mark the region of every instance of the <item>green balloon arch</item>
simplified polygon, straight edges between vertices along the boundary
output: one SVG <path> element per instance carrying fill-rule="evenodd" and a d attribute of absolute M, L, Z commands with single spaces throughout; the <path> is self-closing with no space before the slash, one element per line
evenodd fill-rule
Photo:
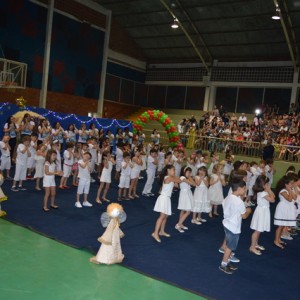
<path fill-rule="evenodd" d="M 148 122 L 151 120 L 155 120 L 161 123 L 165 129 L 168 135 L 169 141 L 171 147 L 175 147 L 183 149 L 183 146 L 181 142 L 179 134 L 173 122 L 168 116 L 168 115 L 163 112 L 159 110 L 149 110 L 147 111 L 146 111 L 138 117 L 138 119 L 134 122 L 133 127 L 133 132 L 135 135 L 138 131 L 142 131 L 146 124 Z"/>

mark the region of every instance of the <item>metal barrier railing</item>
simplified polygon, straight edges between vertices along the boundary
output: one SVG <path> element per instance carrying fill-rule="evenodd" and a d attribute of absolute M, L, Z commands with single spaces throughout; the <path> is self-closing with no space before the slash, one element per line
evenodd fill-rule
<path fill-rule="evenodd" d="M 257 142 L 250 141 L 227 139 L 214 137 L 202 136 L 192 136 L 181 134 L 180 136 L 182 144 L 184 145 L 186 149 L 195 150 L 201 149 L 202 150 L 212 152 L 210 151 L 215 151 L 220 153 L 229 150 L 231 150 L 234 155 L 240 155 L 254 157 L 258 158 L 262 157 L 262 150 L 265 144 Z M 293 162 L 300 162 L 300 147 L 298 146 L 285 145 L 277 144 L 273 144 L 275 151 L 275 159 Z M 160 136 L 160 143 L 165 145 L 169 145 L 168 136 L 166 132 L 159 132 Z M 146 142 L 151 142 L 151 130 L 144 130 L 146 138 Z"/>

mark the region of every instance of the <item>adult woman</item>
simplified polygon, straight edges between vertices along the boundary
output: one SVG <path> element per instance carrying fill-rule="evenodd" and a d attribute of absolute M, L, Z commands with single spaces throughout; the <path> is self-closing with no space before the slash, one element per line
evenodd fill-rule
<path fill-rule="evenodd" d="M 87 124 L 83 123 L 82 122 L 81 127 L 79 131 L 78 130 L 79 136 L 78 142 L 84 144 L 82 143 L 86 143 L 89 136 L 89 130 L 87 130 L 86 125 Z"/>
<path fill-rule="evenodd" d="M 158 129 L 154 129 L 151 135 L 152 142 L 156 145 L 160 144 L 159 143 L 160 135 L 157 130 Z"/>
<path fill-rule="evenodd" d="M 45 119 L 41 119 L 38 127 L 38 131 L 39 135 L 38 136 L 38 145 L 42 144 L 44 140 L 48 139 L 50 135 L 51 129 L 51 127 L 49 125 L 47 120 Z"/>
<path fill-rule="evenodd" d="M 78 135 L 78 131 L 75 125 L 76 124 L 69 124 L 68 128 L 65 132 L 66 136 L 66 142 L 73 142 L 75 144 L 77 139 L 76 138 L 77 133 Z"/>
<path fill-rule="evenodd" d="M 25 113 L 24 116 L 20 126 L 21 136 L 22 139 L 25 136 L 30 136 L 32 133 L 33 128 L 34 130 L 35 123 L 31 118 L 30 114 L 29 113 Z"/>
<path fill-rule="evenodd" d="M 94 123 L 91 123 L 89 127 L 89 137 L 92 138 L 92 137 L 96 138 L 97 142 L 99 139 L 99 131 L 96 127 Z"/>
<path fill-rule="evenodd" d="M 53 140 L 58 140 L 58 142 L 62 145 L 64 140 L 65 134 L 64 130 L 61 126 L 59 122 L 55 122 L 53 125 L 52 132 Z"/>
<path fill-rule="evenodd" d="M 10 137 L 9 143 L 11 158 L 13 155 L 16 144 L 17 136 L 19 129 L 18 123 L 17 125 L 16 120 L 13 116 L 9 116 L 4 126 L 4 130 L 3 128 L 4 133 L 9 135 Z"/>

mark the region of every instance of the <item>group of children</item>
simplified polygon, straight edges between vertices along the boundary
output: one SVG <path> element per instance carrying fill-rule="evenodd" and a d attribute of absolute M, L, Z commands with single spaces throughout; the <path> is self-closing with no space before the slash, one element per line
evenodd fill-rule
<path fill-rule="evenodd" d="M 58 207 L 55 202 L 56 191 L 55 176 L 61 176 L 59 189 L 68 189 L 68 179 L 73 173 L 73 185 L 77 187 L 75 207 L 80 208 L 93 206 L 88 200 L 90 185 L 92 181 L 91 173 L 97 173 L 100 183 L 95 200 L 100 205 L 102 201 L 111 202 L 107 197 L 112 179 L 112 172 L 115 166 L 115 177 L 119 182 L 118 201 L 135 199 L 140 197 L 137 193 L 137 186 L 141 170 L 146 167 L 147 179 L 142 192 L 143 197 L 154 197 L 152 190 L 155 178 L 159 175 L 161 188 L 153 210 L 160 213 L 155 226 L 152 236 L 157 242 L 161 243 L 161 237 L 171 237 L 165 230 L 168 216 L 172 214 L 171 203 L 171 196 L 174 191 L 180 189 L 178 202 L 179 216 L 175 229 L 182 233 L 189 229 L 186 225 L 187 218 L 191 215 L 191 224 L 200 225 L 208 220 L 202 217 L 205 212 L 211 218 L 219 216 L 218 206 L 223 205 L 225 239 L 219 251 L 225 254 L 219 269 L 228 274 L 232 274 L 236 267 L 230 263 L 238 260 L 232 252 L 237 246 L 241 228 L 241 220 L 249 215 L 251 211 L 250 207 L 257 205 L 253 215 L 250 227 L 254 230 L 251 239 L 250 252 L 260 256 L 265 249 L 259 242 L 260 233 L 270 230 L 271 219 L 269 205 L 276 200 L 271 188 L 274 172 L 273 161 L 250 162 L 238 161 L 233 162 L 234 156 L 229 153 L 225 155 L 225 160 L 220 162 L 217 153 L 211 153 L 210 162 L 207 154 L 197 151 L 186 158 L 184 152 L 175 148 L 171 149 L 150 143 L 146 149 L 142 146 L 118 144 L 115 157 L 112 153 L 111 145 L 103 143 L 101 149 L 93 138 L 86 143 L 76 144 L 68 142 L 62 156 L 60 143 L 54 140 L 53 142 L 45 141 L 37 146 L 37 136 L 32 133 L 32 137 L 24 136 L 17 149 L 15 177 L 13 178 L 12 191 L 27 190 L 23 185 L 23 181 L 31 177 L 36 178 L 36 189 L 40 190 L 40 181 L 42 180 L 45 193 L 42 211 L 47 212 Z M 300 210 L 300 180 L 294 169 L 289 171 L 277 184 L 277 191 L 280 201 L 276 208 L 274 223 L 277 227 L 274 244 L 282 250 L 286 244 L 281 239 L 292 239 L 290 233 L 292 228 L 296 226 L 296 220 Z M 9 137 L 5 135 L 0 143 L 1 154 L 1 170 L 6 170 L 6 177 L 10 180 L 10 160 Z M 223 188 L 228 182 L 230 186 L 227 197 L 223 198 Z M 84 193 L 83 203 L 80 202 L 80 197 Z M 50 209 L 48 203 L 50 197 Z"/>
<path fill-rule="evenodd" d="M 161 174 L 161 191 L 153 210 L 160 213 L 156 222 L 152 237 L 161 244 L 161 236 L 170 237 L 170 234 L 165 231 L 167 217 L 172 214 L 171 203 L 171 196 L 177 184 L 180 188 L 178 207 L 180 213 L 178 221 L 174 228 L 183 234 L 189 228 L 183 224 L 192 212 L 191 224 L 200 225 L 207 220 L 202 218 L 202 213 L 209 213 L 210 217 L 218 216 L 217 206 L 222 205 L 224 218 L 223 223 L 225 238 L 219 250 L 224 255 L 219 269 L 227 274 L 231 274 L 238 268 L 232 262 L 240 262 L 233 252 L 236 249 L 241 231 L 241 221 L 249 216 L 251 212 L 251 206 L 256 206 L 252 219 L 250 227 L 253 231 L 249 251 L 256 255 L 261 255 L 266 248 L 259 243 L 260 233 L 265 232 L 270 232 L 271 224 L 270 203 L 275 203 L 275 195 L 271 188 L 274 170 L 272 161 L 264 161 L 248 163 L 243 161 L 232 162 L 233 157 L 226 156 L 226 161 L 219 162 L 217 154 L 212 153 L 211 166 L 207 169 L 207 156 L 200 153 L 191 155 L 186 166 L 182 167 L 180 176 L 176 176 L 176 170 L 174 166 L 169 164 L 164 168 Z M 292 240 L 291 234 L 295 234 L 294 229 L 300 213 L 300 180 L 294 169 L 290 171 L 279 180 L 276 189 L 276 193 L 279 197 L 280 201 L 277 206 L 274 218 L 274 223 L 277 227 L 274 241 L 274 245 L 283 250 L 286 244 L 283 239 Z M 230 186 L 227 197 L 223 199 L 223 190 L 227 180 Z M 229 176 L 224 175 L 225 165 L 231 172 Z M 193 162 L 200 165 L 195 171 Z M 199 161 L 193 160 L 198 155 Z M 194 193 L 190 190 L 195 186 Z M 207 175 L 210 170 L 211 176 Z"/>

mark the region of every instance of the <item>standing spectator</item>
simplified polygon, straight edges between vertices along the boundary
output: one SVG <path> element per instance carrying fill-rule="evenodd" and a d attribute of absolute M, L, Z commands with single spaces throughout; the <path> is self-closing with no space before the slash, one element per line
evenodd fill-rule
<path fill-rule="evenodd" d="M 275 148 L 274 147 L 272 144 L 272 140 L 270 139 L 268 139 L 267 144 L 263 149 L 263 160 L 272 160 L 274 157 Z"/>
<path fill-rule="evenodd" d="M 12 116 L 10 116 L 7 120 L 4 126 L 4 133 L 9 135 L 10 137 L 9 143 L 10 149 L 10 156 L 13 157 L 14 150 L 16 145 L 17 135 L 17 134 L 19 130 L 19 126 L 16 122 L 15 118 Z"/>

